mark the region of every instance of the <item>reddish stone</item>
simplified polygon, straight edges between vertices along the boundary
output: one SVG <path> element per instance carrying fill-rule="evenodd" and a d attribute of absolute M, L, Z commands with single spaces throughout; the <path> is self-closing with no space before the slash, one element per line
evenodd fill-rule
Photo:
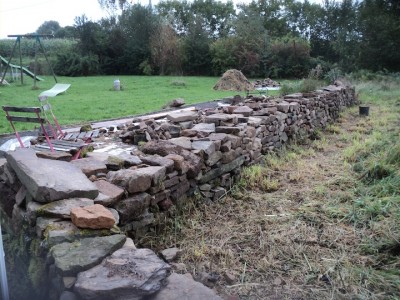
<path fill-rule="evenodd" d="M 70 213 L 73 224 L 80 228 L 101 229 L 109 229 L 113 227 L 115 223 L 115 219 L 112 213 L 107 209 L 103 205 L 95 204 L 91 206 L 82 207 L 78 207 L 72 208 Z"/>

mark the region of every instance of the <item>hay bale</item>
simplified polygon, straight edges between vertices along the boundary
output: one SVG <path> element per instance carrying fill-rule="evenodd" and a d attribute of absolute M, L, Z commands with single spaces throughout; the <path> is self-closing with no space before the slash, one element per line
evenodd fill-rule
<path fill-rule="evenodd" d="M 214 87 L 214 90 L 240 91 L 247 91 L 252 90 L 255 88 L 253 86 L 243 74 L 241 71 L 235 69 L 231 69 L 227 71 L 226 71 L 221 78 Z"/>

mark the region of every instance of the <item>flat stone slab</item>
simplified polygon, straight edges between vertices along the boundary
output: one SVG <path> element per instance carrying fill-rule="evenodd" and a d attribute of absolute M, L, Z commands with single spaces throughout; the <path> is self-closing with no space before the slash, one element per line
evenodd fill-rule
<path fill-rule="evenodd" d="M 229 114 L 218 113 L 216 114 L 212 114 L 205 117 L 205 121 L 208 123 L 214 123 L 218 125 L 221 121 L 225 122 L 233 120 L 236 117 Z"/>
<path fill-rule="evenodd" d="M 151 166 L 149 167 L 141 168 L 133 170 L 131 169 L 124 169 L 117 171 L 112 171 L 107 174 L 107 179 L 112 183 L 120 186 L 126 189 L 130 193 L 144 192 L 148 189 L 153 185 L 156 186 L 160 184 L 162 180 L 164 180 L 166 172 L 166 168 L 162 166 Z"/>
<path fill-rule="evenodd" d="M 138 193 L 128 198 L 123 199 L 116 204 L 114 208 L 117 210 L 120 216 L 120 221 L 122 225 L 129 223 L 129 222 L 138 218 L 144 213 L 149 206 L 151 200 L 151 196 L 146 193 Z"/>
<path fill-rule="evenodd" d="M 163 166 L 167 169 L 166 170 L 168 173 L 173 171 L 174 167 L 174 161 L 164 157 L 157 155 L 147 155 L 149 156 L 145 156 L 141 157 L 142 162 L 151 166 Z"/>
<path fill-rule="evenodd" d="M 253 109 L 249 108 L 251 107 L 245 106 L 240 106 L 236 108 L 233 111 L 234 114 L 241 114 L 245 117 L 249 117 L 252 113 L 253 115 Z"/>
<path fill-rule="evenodd" d="M 94 204 L 94 201 L 92 199 L 82 198 L 69 198 L 71 199 L 66 199 L 55 201 L 51 203 L 46 204 L 40 207 L 36 212 L 38 215 L 47 217 L 60 218 L 69 219 L 71 218 L 70 213 L 72 208 L 89 206 Z"/>
<path fill-rule="evenodd" d="M 176 138 L 172 138 L 167 141 L 173 144 L 181 147 L 187 150 L 190 150 L 192 145 L 190 138 L 186 137 L 180 137 Z"/>
<path fill-rule="evenodd" d="M 197 131 L 198 132 L 211 133 L 215 132 L 215 123 L 199 123 L 197 124 L 190 129 Z"/>
<path fill-rule="evenodd" d="M 43 234 L 46 238 L 46 244 L 49 248 L 57 244 L 68 242 L 73 242 L 80 239 L 91 237 L 97 237 L 111 234 L 110 230 L 101 229 L 103 230 L 87 229 L 80 229 L 75 226 L 71 221 L 61 220 L 63 221 L 56 221 L 50 224 L 44 229 Z M 41 230 L 36 226 L 36 232 Z"/>
<path fill-rule="evenodd" d="M 198 118 L 198 114 L 197 112 L 189 111 L 183 111 L 181 112 L 172 112 L 170 113 L 166 116 L 168 120 L 169 120 L 176 123 L 188 121 L 192 121 Z"/>
<path fill-rule="evenodd" d="M 126 299 L 135 300 L 144 299 L 144 297 L 155 293 L 161 289 L 167 276 L 167 273 L 170 268 L 169 265 L 162 261 L 154 252 L 149 249 L 136 249 L 132 247 L 124 247 L 114 252 L 111 256 L 104 259 L 101 264 L 78 274 L 74 289 L 83 299 L 91 300 L 100 299 Z M 183 298 L 174 298 L 178 300 Z"/>
<path fill-rule="evenodd" d="M 175 273 L 172 273 L 167 279 L 167 285 L 156 294 L 148 299 L 151 300 L 174 300 L 178 299 L 193 300 L 223 300 L 214 291 L 200 283 L 193 280 L 189 276 Z"/>
<path fill-rule="evenodd" d="M 112 206 L 122 198 L 124 194 L 124 189 L 105 180 L 98 180 L 94 182 L 95 186 L 98 188 L 99 192 L 99 196 L 94 199 L 94 203 L 97 204 L 101 204 L 105 206 Z"/>
<path fill-rule="evenodd" d="M 61 276 L 74 276 L 80 272 L 87 270 L 97 265 L 107 256 L 122 247 L 126 239 L 125 235 L 110 235 L 112 236 L 88 238 L 82 239 L 73 243 L 63 243 L 53 246 L 50 251 L 51 254 L 54 259 L 55 266 Z"/>
<path fill-rule="evenodd" d="M 92 175 L 95 175 L 99 173 L 107 173 L 107 165 L 102 162 L 96 159 L 92 158 L 88 157 L 90 158 L 84 158 L 71 161 L 70 163 L 81 169 L 84 174 L 88 177 Z"/>
<path fill-rule="evenodd" d="M 44 203 L 64 199 L 77 197 L 88 198 L 92 199 L 96 198 L 99 192 L 95 185 L 85 176 L 79 168 L 68 162 L 38 158 L 33 150 L 28 148 L 18 148 L 17 150 L 6 154 L 6 158 L 8 163 L 12 168 L 21 182 L 26 188 L 30 195 L 38 202 Z"/>
<path fill-rule="evenodd" d="M 212 141 L 193 141 L 192 144 L 192 149 L 197 150 L 202 150 L 208 155 L 214 154 L 216 150 L 215 147 L 215 143 Z"/>

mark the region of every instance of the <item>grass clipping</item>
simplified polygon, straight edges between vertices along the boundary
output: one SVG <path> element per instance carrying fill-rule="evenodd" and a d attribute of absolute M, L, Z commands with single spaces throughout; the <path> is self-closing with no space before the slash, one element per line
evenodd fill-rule
<path fill-rule="evenodd" d="M 213 88 L 214 90 L 239 91 L 247 91 L 255 89 L 249 81 L 243 74 L 241 71 L 235 69 L 231 69 L 227 71 L 226 71 L 221 78 Z"/>

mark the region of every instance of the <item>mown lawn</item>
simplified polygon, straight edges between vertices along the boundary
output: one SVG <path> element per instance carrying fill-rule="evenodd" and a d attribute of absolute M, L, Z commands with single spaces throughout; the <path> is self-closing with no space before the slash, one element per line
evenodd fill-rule
<path fill-rule="evenodd" d="M 176 98 L 183 98 L 189 104 L 204 102 L 238 94 L 244 95 L 244 92 L 220 91 L 214 91 L 213 87 L 219 79 L 218 77 L 183 77 L 161 76 L 95 76 L 93 77 L 57 77 L 58 83 L 70 83 L 71 87 L 66 93 L 51 99 L 53 110 L 61 124 L 79 124 L 89 121 L 103 120 L 136 115 L 161 110 L 163 106 Z M 0 86 L 0 105 L 29 106 L 38 106 L 37 96 L 43 91 L 51 88 L 56 83 L 51 76 L 46 76 L 44 81 L 37 83 L 38 90 L 32 89 L 34 80 L 25 76 L 25 82 L 22 86 L 19 81 L 7 86 Z M 6 119 L 1 116 L 0 121 L 0 133 L 11 132 L 11 128 Z M 120 79 L 122 90 L 117 92 L 113 90 L 113 83 L 115 79 Z M 34 124 L 18 124 L 18 130 L 28 130 L 33 128 Z"/>

